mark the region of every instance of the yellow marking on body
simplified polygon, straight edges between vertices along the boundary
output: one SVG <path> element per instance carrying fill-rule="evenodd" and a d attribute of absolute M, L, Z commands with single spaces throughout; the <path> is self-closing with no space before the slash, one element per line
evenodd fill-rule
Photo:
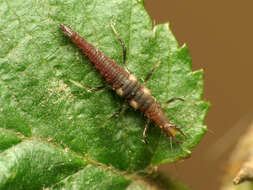
<path fill-rule="evenodd" d="M 130 71 L 129 73 L 128 69 L 125 68 L 125 71 L 130 74 Z"/>
<path fill-rule="evenodd" d="M 149 89 L 144 86 L 141 90 L 145 93 L 143 94 L 150 95 L 151 95 L 151 91 Z"/>
<path fill-rule="evenodd" d="M 139 105 L 136 101 L 132 100 L 128 103 L 134 108 L 137 109 L 139 108 Z"/>
<path fill-rule="evenodd" d="M 122 88 L 118 88 L 117 90 L 116 88 L 116 93 L 121 96 L 123 96 L 123 92 Z"/>
<path fill-rule="evenodd" d="M 130 74 L 129 76 L 129 80 L 133 81 L 133 82 L 137 81 L 137 79 L 134 75 Z"/>

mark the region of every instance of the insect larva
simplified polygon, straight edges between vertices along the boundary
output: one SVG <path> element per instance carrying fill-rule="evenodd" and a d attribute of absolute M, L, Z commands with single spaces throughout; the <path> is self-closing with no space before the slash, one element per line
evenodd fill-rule
<path fill-rule="evenodd" d="M 170 122 L 163 111 L 160 105 L 151 94 L 151 92 L 143 85 L 138 82 L 135 76 L 129 73 L 125 68 L 120 66 L 114 61 L 97 49 L 83 38 L 79 34 L 63 24 L 60 24 L 60 26 L 65 35 L 67 35 L 83 52 L 94 64 L 95 68 L 100 71 L 101 75 L 103 76 L 116 92 L 119 95 L 127 99 L 130 105 L 136 109 L 140 109 L 145 115 L 149 119 L 154 121 L 165 133 L 168 136 L 175 139 L 175 135 L 178 133 L 184 134 L 178 127 Z M 146 131 L 145 127 L 144 134 Z"/>

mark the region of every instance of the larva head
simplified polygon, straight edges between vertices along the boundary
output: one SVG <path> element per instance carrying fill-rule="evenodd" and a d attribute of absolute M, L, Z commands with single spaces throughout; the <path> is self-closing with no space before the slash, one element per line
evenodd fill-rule
<path fill-rule="evenodd" d="M 179 140 L 175 138 L 175 135 L 179 133 L 185 137 L 186 137 L 183 131 L 175 125 L 170 123 L 168 123 L 161 127 L 162 129 L 166 134 L 168 136 L 172 138 L 178 142 L 180 142 Z"/>

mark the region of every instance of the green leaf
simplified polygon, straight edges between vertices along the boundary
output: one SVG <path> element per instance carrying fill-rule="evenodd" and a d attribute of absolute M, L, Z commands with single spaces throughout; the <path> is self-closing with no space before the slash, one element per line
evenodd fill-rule
<path fill-rule="evenodd" d="M 12 133 L 1 128 L 0 131 L 0 152 L 4 151 L 4 150 L 9 148 L 14 145 L 19 143 L 20 141 L 21 143 L 21 139 L 19 137 Z"/>
<path fill-rule="evenodd" d="M 0 0 L 0 138 L 0 189 L 40 189 L 47 187 L 54 189 L 124 189 L 136 179 L 134 176 L 147 171 L 151 167 L 166 163 L 172 162 L 190 155 L 190 151 L 199 141 L 205 132 L 206 128 L 203 124 L 209 104 L 201 100 L 203 87 L 203 70 L 192 72 L 191 67 L 191 59 L 186 46 L 179 47 L 167 23 L 153 27 L 152 22 L 143 5 L 143 1 L 131 0 L 50 0 L 38 1 L 26 0 L 14 1 Z M 122 48 L 110 25 L 112 19 L 127 47 L 127 68 L 142 82 L 154 65 L 161 61 L 160 66 L 156 69 L 147 85 L 152 91 L 153 96 L 162 103 L 173 97 L 185 98 L 186 102 L 174 102 L 168 105 L 163 104 L 163 108 L 171 122 L 179 125 L 187 136 L 186 140 L 179 136 L 184 144 L 171 143 L 170 139 L 164 135 L 156 125 L 152 124 L 148 131 L 149 145 L 143 144 L 142 135 L 146 120 L 142 113 L 129 107 L 125 112 L 118 117 L 111 120 L 107 120 L 120 106 L 125 101 L 109 89 L 93 92 L 80 88 L 72 82 L 94 86 L 99 86 L 105 82 L 86 57 L 81 52 L 59 29 L 59 24 L 63 23 L 70 26 L 107 55 L 122 65 Z"/>

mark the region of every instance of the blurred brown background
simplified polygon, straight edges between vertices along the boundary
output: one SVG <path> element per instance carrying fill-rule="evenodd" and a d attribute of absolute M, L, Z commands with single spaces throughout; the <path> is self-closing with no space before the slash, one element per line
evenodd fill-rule
<path fill-rule="evenodd" d="M 186 43 L 191 53 L 194 70 L 204 68 L 205 72 L 205 80 L 204 99 L 210 101 L 212 105 L 207 117 L 206 122 L 211 132 L 207 133 L 203 140 L 194 150 L 191 158 L 179 163 L 170 165 L 163 165 L 160 169 L 165 172 L 173 175 L 189 185 L 195 190 L 218 190 L 219 188 L 223 170 L 229 157 L 229 151 L 231 151 L 238 137 L 245 131 L 253 113 L 253 90 L 252 86 L 253 80 L 252 74 L 253 68 L 253 51 L 252 47 L 253 41 L 253 0 L 238 1 L 224 0 L 215 0 L 209 1 L 197 0 L 193 1 L 185 0 L 145 0 L 145 6 L 153 20 L 157 23 L 170 22 L 170 26 L 173 32 L 180 44 Z"/>

